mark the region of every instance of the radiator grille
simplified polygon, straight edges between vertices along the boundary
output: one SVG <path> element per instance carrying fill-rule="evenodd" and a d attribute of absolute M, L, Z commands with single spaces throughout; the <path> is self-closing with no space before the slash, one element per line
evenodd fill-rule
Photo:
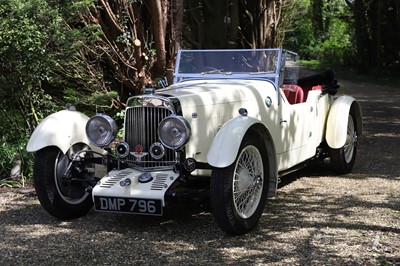
<path fill-rule="evenodd" d="M 128 157 L 126 161 L 128 163 L 133 167 L 144 170 L 149 169 L 161 169 L 172 168 L 176 162 L 176 155 L 174 151 L 165 147 L 165 155 L 159 160 L 152 158 L 149 152 L 150 146 L 154 143 L 159 142 L 158 131 L 158 125 L 164 118 L 172 114 L 171 109 L 168 109 L 161 106 L 137 106 L 135 107 L 131 107 L 126 110 L 125 125 L 125 141 L 130 145 L 130 152 L 134 152 L 137 145 L 141 145 L 143 148 L 143 152 L 144 156 L 139 159 L 131 154 Z"/>

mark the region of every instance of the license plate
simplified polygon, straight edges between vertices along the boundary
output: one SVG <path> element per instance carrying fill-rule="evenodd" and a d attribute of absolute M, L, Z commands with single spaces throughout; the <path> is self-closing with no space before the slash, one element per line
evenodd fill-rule
<path fill-rule="evenodd" d="M 147 215 L 154 215 L 161 216 L 163 213 L 162 203 L 160 199 L 152 199 L 132 198 L 114 197 L 110 197 L 94 196 L 95 209 L 98 211 L 115 212 L 129 213 Z"/>

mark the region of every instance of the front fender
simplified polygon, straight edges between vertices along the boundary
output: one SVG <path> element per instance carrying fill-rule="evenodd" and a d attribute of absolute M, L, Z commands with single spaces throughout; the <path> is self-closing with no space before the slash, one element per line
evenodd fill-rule
<path fill-rule="evenodd" d="M 244 136 L 250 127 L 255 124 L 261 122 L 254 118 L 246 116 L 240 116 L 226 122 L 216 135 L 212 143 L 207 156 L 207 160 L 210 165 L 214 167 L 223 168 L 228 166 L 232 164 L 236 158 L 238 151 Z"/>
<path fill-rule="evenodd" d="M 81 113 L 76 111 L 62 110 L 47 117 L 37 126 L 31 136 L 27 145 L 27 152 L 34 152 L 48 146 L 57 146 L 64 153 L 68 152 L 69 147 L 77 143 L 84 143 L 89 145 L 89 141 L 86 135 L 85 128 L 89 117 Z"/>
<path fill-rule="evenodd" d="M 362 134 L 362 113 L 360 104 L 351 96 L 342 96 L 335 100 L 330 109 L 327 122 L 326 133 L 326 139 L 328 146 L 334 149 L 338 149 L 344 146 L 345 142 L 346 142 L 347 132 L 348 116 L 350 112 L 356 117 L 354 117 L 356 129 L 359 136 Z"/>

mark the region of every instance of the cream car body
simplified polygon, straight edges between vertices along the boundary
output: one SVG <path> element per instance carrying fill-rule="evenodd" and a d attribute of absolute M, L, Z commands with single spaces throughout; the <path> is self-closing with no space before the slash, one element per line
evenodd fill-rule
<path fill-rule="evenodd" d="M 218 50 L 178 51 L 174 82 L 171 86 L 157 90 L 149 90 L 143 95 L 128 98 L 124 124 L 125 137 L 113 150 L 108 146 L 114 141 L 115 123 L 110 117 L 100 114 L 90 118 L 78 112 L 65 110 L 52 115 L 45 119 L 34 132 L 28 144 L 27 151 L 38 152 L 34 176 L 39 199 L 47 211 L 58 218 L 68 219 L 81 216 L 88 212 L 93 204 L 98 211 L 117 212 L 147 215 L 163 215 L 166 208 L 171 208 L 184 202 L 195 202 L 199 204 L 211 204 L 216 221 L 224 231 L 233 234 L 243 234 L 254 228 L 261 216 L 266 199 L 275 195 L 281 177 L 316 160 L 330 159 L 334 169 L 343 173 L 349 172 L 354 164 L 358 138 L 362 132 L 361 107 L 353 97 L 347 96 L 334 97 L 338 87 L 331 71 L 298 80 L 297 55 L 281 49 L 261 49 L 257 50 Z M 91 168 L 107 167 L 107 174 L 100 175 Z M 55 200 L 50 189 L 49 183 L 54 186 L 56 193 Z"/>

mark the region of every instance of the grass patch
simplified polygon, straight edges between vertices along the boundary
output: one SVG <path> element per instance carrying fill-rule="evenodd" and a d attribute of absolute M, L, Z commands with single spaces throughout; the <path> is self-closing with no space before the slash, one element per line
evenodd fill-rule
<path fill-rule="evenodd" d="M 315 70 L 330 69 L 336 68 L 334 67 L 333 67 L 328 64 L 318 60 L 312 59 L 314 60 L 300 60 L 300 65 L 303 67 Z"/>
<path fill-rule="evenodd" d="M 25 186 L 25 179 L 23 178 L 19 181 L 10 178 L 7 178 L 0 180 L 0 187 L 15 188 L 20 188 Z"/>

